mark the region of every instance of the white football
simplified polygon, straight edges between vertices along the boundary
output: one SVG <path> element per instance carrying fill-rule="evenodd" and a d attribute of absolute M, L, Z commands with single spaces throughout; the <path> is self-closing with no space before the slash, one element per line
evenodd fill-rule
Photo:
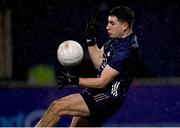
<path fill-rule="evenodd" d="M 72 40 L 68 40 L 63 42 L 59 45 L 59 46 L 57 50 L 57 57 L 59 62 L 64 66 L 76 66 L 76 65 L 80 64 L 81 60 L 82 61 L 84 53 L 83 50 L 82 46 L 76 41 Z"/>

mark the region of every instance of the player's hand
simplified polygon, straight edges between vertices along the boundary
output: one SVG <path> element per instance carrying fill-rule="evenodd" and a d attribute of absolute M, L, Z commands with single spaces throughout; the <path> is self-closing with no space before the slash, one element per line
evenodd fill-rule
<path fill-rule="evenodd" d="M 99 16 L 93 16 L 95 17 L 91 17 L 91 19 L 87 22 L 86 27 L 86 33 L 87 45 L 90 46 L 94 46 L 96 43 L 96 37 L 98 34 L 100 27 L 100 25 Z"/>
<path fill-rule="evenodd" d="M 71 75 L 68 73 L 62 72 L 60 76 L 57 77 L 57 84 L 58 84 L 60 88 L 62 88 L 67 85 L 71 84 L 74 85 L 78 85 L 79 83 L 79 78 L 80 77 Z"/>

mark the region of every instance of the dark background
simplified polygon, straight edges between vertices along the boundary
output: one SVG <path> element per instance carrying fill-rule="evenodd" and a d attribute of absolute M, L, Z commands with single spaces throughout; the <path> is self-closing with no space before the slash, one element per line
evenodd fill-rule
<path fill-rule="evenodd" d="M 12 12 L 11 16 L 12 22 L 12 34 L 13 56 L 13 79 L 18 80 L 27 80 L 27 72 L 30 67 L 37 64 L 46 64 L 52 66 L 57 72 L 59 64 L 56 57 L 56 51 L 60 43 L 63 41 L 71 39 L 78 41 L 84 47 L 85 55 L 80 70 L 88 74 L 94 74 L 94 69 L 92 65 L 87 52 L 87 48 L 85 44 L 85 24 L 90 17 L 100 12 L 101 20 L 101 34 L 98 38 L 99 44 L 97 45 L 101 46 L 108 40 L 105 29 L 107 22 L 108 13 L 111 8 L 118 5 L 127 5 L 134 9 L 135 14 L 134 31 L 137 35 L 140 49 L 147 69 L 152 72 L 154 77 L 174 77 L 180 75 L 180 41 L 179 37 L 180 29 L 180 5 L 175 1 L 165 2 L 162 0 L 137 0 L 139 1 L 131 0 L 106 0 L 102 1 L 90 0 L 85 1 L 81 0 L 77 1 L 73 0 L 27 0 L 9 0 L 6 7 L 11 8 Z"/>
<path fill-rule="evenodd" d="M 99 37 L 98 38 L 99 44 L 97 45 L 101 46 L 108 40 L 105 29 L 109 10 L 113 7 L 121 4 L 130 6 L 134 9 L 135 13 L 134 31 L 137 35 L 141 54 L 143 58 L 146 68 L 153 74 L 154 80 L 146 79 L 143 81 L 135 81 L 130 88 L 128 95 L 121 109 L 114 115 L 105 122 L 104 127 L 109 126 L 125 127 L 131 126 L 146 127 L 151 126 L 162 127 L 164 126 L 169 127 L 180 126 L 180 100 L 177 98 L 180 97 L 179 79 L 180 73 L 180 41 L 179 37 L 180 29 L 180 6 L 177 1 L 172 0 L 167 2 L 160 0 L 103 0 L 105 1 L 92 0 L 84 1 L 66 0 L 0 0 L 0 7 L 11 9 L 11 19 L 13 63 L 13 76 L 14 81 L 6 83 L 1 82 L 1 87 L 7 87 L 0 89 L 0 126 L 5 127 L 34 127 L 50 104 L 55 100 L 64 96 L 81 91 L 82 88 L 70 87 L 66 86 L 62 89 L 59 89 L 51 83 L 49 88 L 43 84 L 40 87 L 37 83 L 31 84 L 33 87 L 27 86 L 22 82 L 16 82 L 16 80 L 28 80 L 28 71 L 30 68 L 39 64 L 45 64 L 50 66 L 58 72 L 60 67 L 56 57 L 56 52 L 59 45 L 62 41 L 73 39 L 79 42 L 83 46 L 85 54 L 83 61 L 77 69 L 80 73 L 88 75 L 86 76 L 94 75 L 95 71 L 90 60 L 85 43 L 85 25 L 88 19 L 99 11 L 100 13 L 102 25 Z M 60 121 L 58 126 L 69 127 L 71 116 L 66 116 Z M 139 76 L 140 77 L 151 77 L 147 74 L 150 72 L 144 72 L 146 73 Z M 169 77 L 177 77 L 176 79 L 172 79 Z"/>

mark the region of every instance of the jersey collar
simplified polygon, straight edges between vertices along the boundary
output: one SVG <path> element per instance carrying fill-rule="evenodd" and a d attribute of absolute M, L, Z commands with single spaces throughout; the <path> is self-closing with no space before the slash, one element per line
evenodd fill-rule
<path fill-rule="evenodd" d="M 119 45 L 123 47 L 128 47 L 132 45 L 133 43 L 137 42 L 137 38 L 135 34 L 133 33 L 130 34 L 130 35 L 124 38 L 114 39 L 113 38 L 113 42 L 116 44 L 117 42 L 118 44 Z"/>

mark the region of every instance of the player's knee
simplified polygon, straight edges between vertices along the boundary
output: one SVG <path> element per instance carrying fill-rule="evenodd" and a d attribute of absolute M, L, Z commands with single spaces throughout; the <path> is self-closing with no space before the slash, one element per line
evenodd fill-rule
<path fill-rule="evenodd" d="M 62 100 L 56 100 L 52 102 L 49 109 L 50 109 L 51 112 L 53 112 L 53 114 L 58 114 L 58 115 L 62 113 L 62 111 L 64 111 L 66 107 L 65 102 Z"/>

